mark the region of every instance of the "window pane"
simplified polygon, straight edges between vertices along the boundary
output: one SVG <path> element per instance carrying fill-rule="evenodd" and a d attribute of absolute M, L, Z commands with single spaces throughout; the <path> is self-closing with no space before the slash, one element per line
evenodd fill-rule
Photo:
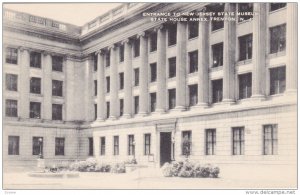
<path fill-rule="evenodd" d="M 30 93 L 40 94 L 41 92 L 41 78 L 32 77 L 30 80 Z"/>
<path fill-rule="evenodd" d="M 52 80 L 52 95 L 54 96 L 58 96 L 62 97 L 63 95 L 63 81 L 56 80 Z"/>
<path fill-rule="evenodd" d="M 53 71 L 57 71 L 62 72 L 63 70 L 63 57 L 57 56 L 52 56 L 52 69 Z"/>
<path fill-rule="evenodd" d="M 30 118 L 40 119 L 41 117 L 41 103 L 39 102 L 30 102 Z"/>
<path fill-rule="evenodd" d="M 4 112 L 6 112 L 6 116 L 9 117 L 17 117 L 18 115 L 17 104 L 17 100 L 6 100 L 6 105 L 5 103 L 6 109 L 5 107 L 6 111 Z"/>
<path fill-rule="evenodd" d="M 62 120 L 62 105 L 60 104 L 52 104 L 52 120 Z"/>
<path fill-rule="evenodd" d="M 19 136 L 8 136 L 8 155 L 19 155 Z"/>
<path fill-rule="evenodd" d="M 6 63 L 13 64 L 17 64 L 18 62 L 18 50 L 14 48 L 6 48 L 5 55 L 6 55 L 5 57 Z"/>
<path fill-rule="evenodd" d="M 32 141 L 33 147 L 32 154 L 35 155 L 42 155 L 43 153 L 43 137 L 33 137 L 33 143 Z"/>
<path fill-rule="evenodd" d="M 13 91 L 17 91 L 18 81 L 18 75 L 12 74 L 6 74 L 6 90 Z"/>
<path fill-rule="evenodd" d="M 65 138 L 55 138 L 55 155 L 64 155 L 65 142 Z"/>

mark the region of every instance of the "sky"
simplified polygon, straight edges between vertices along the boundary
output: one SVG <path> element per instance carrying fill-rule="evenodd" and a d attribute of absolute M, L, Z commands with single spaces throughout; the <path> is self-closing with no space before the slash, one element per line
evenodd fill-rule
<path fill-rule="evenodd" d="M 122 3 L 58 3 L 29 3 L 25 4 L 19 3 L 4 3 L 4 8 L 12 9 L 13 10 L 28 13 L 34 15 L 48 18 L 67 23 L 76 25 L 81 26 L 99 16 L 116 7 Z"/>

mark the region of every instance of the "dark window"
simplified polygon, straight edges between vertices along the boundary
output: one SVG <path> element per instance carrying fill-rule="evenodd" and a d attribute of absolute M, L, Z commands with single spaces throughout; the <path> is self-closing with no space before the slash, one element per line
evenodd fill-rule
<path fill-rule="evenodd" d="M 198 70 L 198 50 L 195 51 L 187 53 L 189 54 L 189 72 L 192 73 L 197 72 Z"/>
<path fill-rule="evenodd" d="M 18 50 L 14 48 L 6 48 L 5 56 L 6 62 L 6 63 L 13 64 L 17 64 L 18 62 Z"/>
<path fill-rule="evenodd" d="M 109 118 L 110 114 L 110 102 L 106 102 L 106 118 Z"/>
<path fill-rule="evenodd" d="M 243 60 L 252 59 L 252 34 L 247 34 L 249 35 L 246 35 L 239 37 L 239 60 Z"/>
<path fill-rule="evenodd" d="M 64 151 L 65 147 L 65 138 L 55 138 L 55 155 L 65 155 Z"/>
<path fill-rule="evenodd" d="M 8 155 L 19 155 L 19 140 L 20 140 L 19 136 L 8 136 Z"/>
<path fill-rule="evenodd" d="M 224 21 L 220 20 L 212 20 L 211 25 L 211 30 L 213 31 L 224 28 Z M 214 13 L 216 14 L 214 15 L 218 15 L 219 12 L 224 12 L 224 4 L 220 5 L 218 5 L 212 8 L 211 9 L 210 11 Z"/>
<path fill-rule="evenodd" d="M 12 74 L 6 74 L 6 90 L 11 91 L 17 91 L 18 85 L 18 75 Z"/>
<path fill-rule="evenodd" d="M 113 141 L 114 139 L 114 153 L 112 154 L 116 155 L 119 155 L 119 136 L 114 136 Z"/>
<path fill-rule="evenodd" d="M 109 93 L 110 91 L 110 78 L 108 75 L 106 78 L 106 92 Z"/>
<path fill-rule="evenodd" d="M 189 22 L 188 25 L 188 34 L 189 32 L 188 36 L 190 40 L 191 39 L 197 37 L 198 37 L 199 31 L 199 24 L 198 20 L 197 22 L 195 21 L 191 21 L 193 22 Z"/>
<path fill-rule="evenodd" d="M 248 74 L 243 74 L 238 76 L 239 78 L 239 99 L 241 99 L 250 98 L 252 94 L 252 74 L 250 73 L 246 73 Z"/>
<path fill-rule="evenodd" d="M 119 85 L 120 90 L 124 89 L 124 73 L 122 72 L 123 73 L 119 73 L 119 81 L 120 87 Z"/>
<path fill-rule="evenodd" d="M 139 110 L 139 96 L 134 96 L 134 114 L 138 114 Z"/>
<path fill-rule="evenodd" d="M 52 56 L 52 71 L 57 71 L 62 72 L 63 70 L 63 57 L 59 56 Z"/>
<path fill-rule="evenodd" d="M 253 12 L 253 4 L 251 3 L 238 3 L 238 21 L 240 22 L 251 19 L 252 18 L 253 18 L 252 14 L 248 14 L 249 12 Z"/>
<path fill-rule="evenodd" d="M 192 85 L 189 85 L 189 106 L 193 106 L 197 105 L 198 101 L 198 85 L 196 84 Z"/>
<path fill-rule="evenodd" d="M 41 92 L 41 78 L 32 77 L 31 79 L 30 77 L 30 93 L 40 94 Z"/>
<path fill-rule="evenodd" d="M 105 155 L 105 151 L 106 143 L 105 137 L 100 137 L 100 155 Z"/>
<path fill-rule="evenodd" d="M 124 99 L 120 99 L 120 116 L 122 116 L 124 112 Z"/>
<path fill-rule="evenodd" d="M 174 109 L 176 105 L 176 89 L 170 89 L 168 90 L 169 104 L 169 109 Z"/>
<path fill-rule="evenodd" d="M 6 105 L 4 106 L 6 106 L 5 110 L 7 118 L 8 117 L 17 117 L 18 115 L 17 100 L 11 100 L 7 99 L 6 101 Z"/>
<path fill-rule="evenodd" d="M 30 102 L 30 118 L 34 118 L 39 119 L 41 118 L 41 103 L 39 102 Z"/>
<path fill-rule="evenodd" d="M 286 3 L 270 3 L 270 11 L 274 11 L 278 9 L 280 9 L 284 7 L 286 7 Z"/>
<path fill-rule="evenodd" d="M 98 119 L 97 118 L 97 104 L 94 104 L 94 120 Z"/>
<path fill-rule="evenodd" d="M 145 134 L 144 137 L 144 155 L 150 155 L 151 153 L 151 134 Z"/>
<path fill-rule="evenodd" d="M 206 155 L 215 155 L 216 139 L 216 129 L 206 129 Z"/>
<path fill-rule="evenodd" d="M 283 51 L 285 51 L 286 47 L 286 25 L 284 24 L 282 25 L 281 25 L 270 28 L 270 54 L 275 53 Z"/>
<path fill-rule="evenodd" d="M 270 69 L 270 93 L 271 95 L 283 93 L 285 91 L 286 87 L 286 70 L 285 66 L 283 67 L 274 68 Z"/>
<path fill-rule="evenodd" d="M 151 109 L 150 107 L 151 112 L 154 112 L 156 108 L 156 93 L 150 93 L 150 103 Z"/>
<path fill-rule="evenodd" d="M 191 137 L 192 132 L 190 131 L 183 131 L 182 134 L 182 145 L 181 143 L 182 149 L 182 155 L 189 156 L 191 153 L 192 138 Z"/>
<path fill-rule="evenodd" d="M 176 42 L 177 38 L 177 25 L 175 22 L 174 24 L 170 24 L 168 27 L 168 46 L 170 46 L 175 45 L 177 41 Z"/>
<path fill-rule="evenodd" d="M 105 54 L 106 67 L 109 67 L 110 65 L 110 51 L 107 51 L 106 56 Z"/>
<path fill-rule="evenodd" d="M 176 57 L 173 57 L 168 59 L 169 65 L 169 78 L 177 77 L 176 76 Z"/>
<path fill-rule="evenodd" d="M 134 86 L 138 86 L 139 84 L 139 68 L 135 68 L 134 71 Z"/>
<path fill-rule="evenodd" d="M 157 34 L 158 33 L 154 32 L 150 34 L 150 52 L 156 51 L 157 49 Z"/>
<path fill-rule="evenodd" d="M 119 50 L 119 61 L 122 62 L 124 61 L 124 45 L 120 45 Z"/>
<path fill-rule="evenodd" d="M 140 54 L 140 39 L 135 39 L 133 43 L 134 55 L 134 57 L 138 57 Z"/>
<path fill-rule="evenodd" d="M 97 96 L 97 80 L 94 80 L 94 96 Z"/>
<path fill-rule="evenodd" d="M 128 155 L 135 155 L 135 144 L 134 135 L 128 135 Z"/>
<path fill-rule="evenodd" d="M 244 153 L 244 127 L 235 127 L 233 128 L 232 129 L 232 137 L 233 143 L 232 147 L 233 147 L 232 149 L 233 155 L 243 155 Z"/>
<path fill-rule="evenodd" d="M 52 80 L 52 96 L 61 96 L 62 98 L 63 94 L 63 81 L 56 80 Z"/>
<path fill-rule="evenodd" d="M 277 133 L 278 135 L 277 129 L 277 125 L 275 124 L 271 125 L 264 125 L 263 128 L 263 154 L 266 155 L 276 155 L 278 151 L 277 152 L 278 144 L 278 138 Z"/>
<path fill-rule="evenodd" d="M 31 52 L 30 55 L 30 67 L 39 68 L 41 68 L 41 53 L 35 52 Z"/>
<path fill-rule="evenodd" d="M 62 104 L 52 104 L 52 120 L 62 120 Z"/>
<path fill-rule="evenodd" d="M 223 65 L 223 43 L 217 43 L 219 44 L 212 45 L 213 61 L 213 67 L 218 67 Z"/>
<path fill-rule="evenodd" d="M 223 84 L 223 80 L 221 79 L 217 80 L 213 80 L 212 83 L 212 85 L 213 98 L 212 102 L 214 103 L 221 102 L 223 97 L 222 96 Z"/>
<path fill-rule="evenodd" d="M 95 52 L 93 56 L 94 68 L 95 73 L 96 72 L 98 68 L 98 56 Z"/>
<path fill-rule="evenodd" d="M 33 147 L 32 151 L 32 155 L 42 155 L 43 153 L 43 137 L 33 137 L 32 147 Z"/>
<path fill-rule="evenodd" d="M 89 143 L 89 156 L 93 156 L 94 153 L 93 148 L 93 137 L 89 137 L 88 139 Z"/>
<path fill-rule="evenodd" d="M 157 64 L 155 63 L 151 63 L 150 66 L 151 77 L 150 80 L 151 82 L 155 82 L 157 78 Z"/>

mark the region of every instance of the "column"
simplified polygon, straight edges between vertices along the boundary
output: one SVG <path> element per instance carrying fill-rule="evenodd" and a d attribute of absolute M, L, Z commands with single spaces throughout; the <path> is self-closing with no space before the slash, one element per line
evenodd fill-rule
<path fill-rule="evenodd" d="M 104 54 L 102 50 L 101 50 L 96 53 L 97 55 L 98 60 L 97 61 L 97 70 L 98 68 L 97 77 L 97 93 L 98 91 L 97 98 L 97 119 L 98 121 L 102 121 L 104 120 L 106 116 L 105 107 L 106 106 L 105 99 L 105 71 L 104 58 Z"/>
<path fill-rule="evenodd" d="M 43 104 L 42 102 L 43 110 L 43 114 L 42 119 L 47 120 L 51 120 L 52 118 L 52 77 L 51 79 L 52 71 L 52 58 L 50 54 L 46 52 L 44 52 L 42 56 L 43 77 L 42 79 L 43 85 L 42 90 L 43 88 Z"/>
<path fill-rule="evenodd" d="M 139 115 L 141 116 L 145 116 L 148 112 L 148 95 L 149 97 L 148 90 L 148 46 L 147 42 L 148 40 L 144 31 L 142 33 L 137 36 L 140 38 L 140 65 L 141 63 L 140 70 L 140 88 L 139 107 Z"/>
<path fill-rule="evenodd" d="M 115 45 L 113 45 L 108 48 L 110 51 L 110 116 L 109 118 L 113 120 L 117 119 L 118 115 L 119 117 L 118 107 L 119 103 L 118 96 L 118 75 L 116 59 L 116 50 Z"/>
<path fill-rule="evenodd" d="M 177 25 L 177 33 L 176 60 L 176 105 L 175 109 L 181 111 L 186 109 L 186 60 L 187 52 L 186 43 L 187 39 L 186 26 L 187 26 L 186 22 L 178 22 Z"/>
<path fill-rule="evenodd" d="M 164 113 L 166 109 L 166 31 L 163 27 L 163 25 L 161 25 L 154 29 L 157 31 L 157 103 L 156 112 L 159 113 Z"/>
<path fill-rule="evenodd" d="M 264 43 L 266 43 L 266 35 L 267 31 L 266 26 L 267 26 L 266 21 L 266 15 L 267 11 L 265 3 L 254 3 L 254 7 L 253 11 L 258 14 L 253 16 L 253 59 L 252 86 L 252 98 L 257 99 L 263 99 L 265 95 L 265 76 L 266 66 L 265 68 L 266 60 L 266 48 Z"/>
<path fill-rule="evenodd" d="M 124 64 L 125 68 L 124 75 L 124 115 L 122 115 L 126 118 L 130 118 L 132 115 L 132 98 L 133 100 L 132 93 L 132 53 L 132 49 L 128 38 L 121 43 L 124 44 L 124 53 L 125 51 L 124 58 Z"/>
<path fill-rule="evenodd" d="M 223 102 L 226 103 L 232 103 L 234 100 L 234 88 L 235 80 L 234 76 L 235 62 L 235 49 L 236 29 L 236 25 L 235 21 L 231 21 L 225 20 L 224 23 L 224 45 L 223 54 L 224 58 L 223 71 Z M 225 6 L 224 11 L 227 12 L 235 12 L 235 4 L 230 3 L 226 3 Z"/>
<path fill-rule="evenodd" d="M 85 82 L 84 92 L 85 110 L 85 121 L 93 121 L 94 119 L 93 111 L 94 109 L 94 83 L 92 75 L 93 73 L 93 60 L 91 56 L 89 56 L 85 59 L 84 64 L 85 62 L 85 78 L 84 76 Z"/>
<path fill-rule="evenodd" d="M 287 46 L 286 50 L 287 56 L 288 62 L 287 60 L 286 71 L 286 92 L 291 93 L 297 93 L 297 42 L 298 44 L 297 37 L 297 31 L 298 27 L 297 16 L 297 3 L 287 3 L 287 39 L 286 37 L 287 42 L 286 46 Z"/>
<path fill-rule="evenodd" d="M 63 106 L 63 108 L 65 111 L 65 116 L 62 117 L 67 121 L 72 121 L 75 119 L 74 114 L 75 110 L 74 105 L 75 107 L 74 98 L 75 79 L 75 72 L 74 65 L 75 67 L 74 59 L 73 59 L 69 56 L 68 55 L 65 59 L 65 81 L 66 85 L 65 90 L 66 94 L 65 95 L 65 106 Z"/>
<path fill-rule="evenodd" d="M 19 116 L 21 118 L 25 119 L 29 118 L 29 102 L 30 82 L 29 72 L 30 60 L 30 53 L 28 49 L 26 48 L 22 48 L 21 46 L 20 51 L 20 57 L 21 59 L 19 63 L 20 65 L 20 70 L 21 74 L 19 75 L 20 77 L 20 88 L 19 86 L 20 92 L 20 101 L 18 102 Z"/>

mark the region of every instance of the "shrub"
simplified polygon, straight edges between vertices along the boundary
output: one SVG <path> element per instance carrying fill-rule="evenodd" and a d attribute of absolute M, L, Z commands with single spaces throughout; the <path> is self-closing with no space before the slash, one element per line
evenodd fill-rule
<path fill-rule="evenodd" d="M 118 163 L 114 164 L 111 168 L 111 172 L 114 173 L 125 173 L 126 172 L 125 165 L 124 163 Z"/>
<path fill-rule="evenodd" d="M 172 177 L 173 176 L 172 171 L 172 165 L 168 163 L 165 163 L 162 167 L 162 172 L 165 177 Z"/>

